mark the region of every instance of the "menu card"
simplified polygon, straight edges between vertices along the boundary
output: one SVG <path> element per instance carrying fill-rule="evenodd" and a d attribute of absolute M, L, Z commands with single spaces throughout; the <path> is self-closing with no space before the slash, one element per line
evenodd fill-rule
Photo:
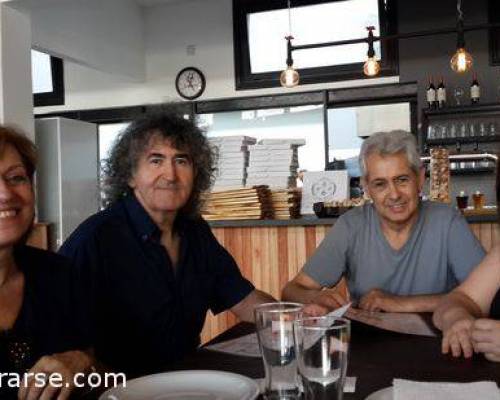
<path fill-rule="evenodd" d="M 430 322 L 425 319 L 421 314 L 411 313 L 400 313 L 380 312 L 368 311 L 354 308 L 350 308 L 346 314 L 346 318 L 383 329 L 400 333 L 433 337 L 437 336 L 437 332 Z"/>

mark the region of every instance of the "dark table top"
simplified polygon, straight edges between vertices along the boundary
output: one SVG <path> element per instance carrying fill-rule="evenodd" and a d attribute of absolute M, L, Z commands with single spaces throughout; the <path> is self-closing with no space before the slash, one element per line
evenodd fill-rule
<path fill-rule="evenodd" d="M 347 376 L 357 376 L 356 393 L 344 395 L 345 400 L 363 399 L 373 392 L 391 385 L 393 378 L 401 378 L 426 381 L 443 381 L 468 382 L 480 380 L 493 380 L 500 384 L 500 364 L 487 361 L 480 355 L 476 355 L 471 359 L 456 359 L 448 355 L 441 355 L 441 339 L 437 337 L 426 337 L 388 332 L 353 321 L 352 323 L 350 352 Z M 261 359 L 236 356 L 207 350 L 202 348 L 177 365 L 174 369 L 208 369 L 228 371 L 242 374 L 252 378 L 260 378 L 265 377 Z M 253 332 L 254 325 L 246 323 L 241 323 L 220 335 L 210 343 L 227 340 Z"/>

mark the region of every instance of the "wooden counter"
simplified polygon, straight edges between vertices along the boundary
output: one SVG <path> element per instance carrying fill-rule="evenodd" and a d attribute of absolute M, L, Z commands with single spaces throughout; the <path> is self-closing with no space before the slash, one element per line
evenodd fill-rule
<path fill-rule="evenodd" d="M 295 276 L 322 240 L 333 223 L 335 219 L 322 220 L 306 218 L 302 220 L 280 221 L 223 221 L 211 224 L 213 232 L 221 244 L 232 254 L 239 266 L 244 276 L 252 282 L 257 288 L 267 292 L 278 299 L 284 285 Z M 224 312 L 215 317 L 210 314 L 207 318 L 202 335 L 202 342 L 206 342 L 236 323 L 236 320 L 231 313 Z M 488 251 L 494 242 L 500 240 L 500 228 L 497 222 L 482 222 L 480 223 L 470 223 L 471 229 Z"/>

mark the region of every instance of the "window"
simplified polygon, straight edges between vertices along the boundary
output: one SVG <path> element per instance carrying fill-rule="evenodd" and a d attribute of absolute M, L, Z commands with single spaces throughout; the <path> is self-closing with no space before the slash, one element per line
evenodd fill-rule
<path fill-rule="evenodd" d="M 103 161 L 109 157 L 111 149 L 113 145 L 115 140 L 119 135 L 129 124 L 128 122 L 124 122 L 120 123 L 101 124 L 98 126 L 99 146 L 98 153 L 100 164 L 102 166 Z"/>
<path fill-rule="evenodd" d="M 500 65 L 500 28 L 496 28 L 489 31 L 489 47 L 490 61 L 490 65 Z M 489 0 L 489 8 L 488 13 L 489 23 L 500 23 L 500 5 L 498 1 L 494 0 Z"/>
<path fill-rule="evenodd" d="M 34 50 L 31 51 L 32 61 L 32 75 L 34 102 L 34 107 L 54 105 L 64 105 L 64 88 L 63 65 L 62 59 L 48 55 L 49 54 Z"/>
<path fill-rule="evenodd" d="M 357 106 L 332 108 L 328 109 L 328 155 L 329 161 L 340 160 L 344 160 L 351 176 L 355 177 L 360 175 L 357 158 L 359 154 L 363 139 L 377 132 L 386 131 L 399 130 L 412 131 L 411 123 L 412 119 L 411 106 L 409 102 L 403 102 L 400 103 Z"/>
<path fill-rule="evenodd" d="M 287 1 L 274 2 L 249 0 L 233 0 L 236 78 L 236 88 L 241 89 L 279 86 L 279 73 L 286 67 L 286 44 L 284 37 L 289 33 Z M 367 37 L 366 26 L 375 26 L 377 35 L 395 32 L 394 7 L 391 0 L 377 0 L 319 1 L 292 0 L 291 22 L 294 45 L 309 44 Z M 294 66 L 300 70 L 302 84 L 339 80 L 362 78 L 362 65 L 366 59 L 367 43 L 350 45 L 328 47 L 316 49 L 298 50 L 293 52 Z M 393 42 L 375 42 L 376 55 L 381 59 L 382 75 L 397 74 L 397 50 Z"/>
<path fill-rule="evenodd" d="M 306 106 L 290 107 L 224 112 L 212 114 L 198 114 L 199 125 L 206 129 L 208 137 L 225 136 L 248 136 L 258 139 L 304 139 L 306 144 L 298 148 L 299 168 L 311 171 L 322 171 L 325 165 L 324 154 L 325 143 L 323 117 L 323 107 L 319 105 L 308 105 Z"/>

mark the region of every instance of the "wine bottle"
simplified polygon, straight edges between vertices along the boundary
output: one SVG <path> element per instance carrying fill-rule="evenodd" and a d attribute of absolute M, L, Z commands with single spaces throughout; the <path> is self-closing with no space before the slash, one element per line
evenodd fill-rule
<path fill-rule="evenodd" d="M 481 92 L 479 83 L 477 78 L 477 74 L 475 72 L 473 75 L 473 79 L 470 87 L 470 91 L 471 103 L 476 105 L 479 101 Z"/>
<path fill-rule="evenodd" d="M 437 89 L 437 97 L 438 107 L 440 108 L 444 108 L 446 104 L 446 88 L 444 83 L 444 79 L 442 76 L 441 79 Z"/>
<path fill-rule="evenodd" d="M 436 104 L 436 91 L 431 75 L 429 78 L 429 84 L 426 90 L 426 96 L 427 100 L 428 108 L 431 109 L 435 108 Z"/>

